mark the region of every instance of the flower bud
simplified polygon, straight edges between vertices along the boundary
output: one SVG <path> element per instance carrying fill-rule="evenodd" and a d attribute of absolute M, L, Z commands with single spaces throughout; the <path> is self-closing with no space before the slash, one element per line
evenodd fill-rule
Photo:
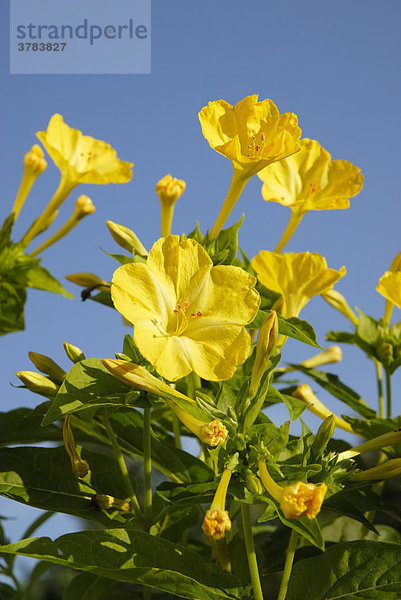
<path fill-rule="evenodd" d="M 64 380 L 67 374 L 61 367 L 50 358 L 44 355 L 33 352 L 28 352 L 28 356 L 36 368 L 43 373 L 47 374 L 53 379 L 60 383 Z"/>
<path fill-rule="evenodd" d="M 309 483 L 308 485 L 300 481 L 294 484 L 283 488 L 283 494 L 280 506 L 285 517 L 290 519 L 304 517 L 311 519 L 315 518 L 320 511 L 323 501 L 327 491 L 327 486 L 324 482 L 319 486 Z"/>
<path fill-rule="evenodd" d="M 92 498 L 92 502 L 98 509 L 102 510 L 106 510 L 112 508 L 126 512 L 131 512 L 131 506 L 129 502 L 115 498 L 112 496 L 104 494 L 95 494 Z"/>
<path fill-rule="evenodd" d="M 352 427 L 345 421 L 333 413 L 321 402 L 317 398 L 308 384 L 302 384 L 293 392 L 293 396 L 305 403 L 310 411 L 317 416 L 322 419 L 334 414 L 336 427 L 337 427 L 355 435 L 360 435 L 352 429 Z"/>
<path fill-rule="evenodd" d="M 200 432 L 199 437 L 202 442 L 209 445 L 214 447 L 222 444 L 225 442 L 228 433 L 226 428 L 219 419 L 215 419 L 210 422 L 206 424 L 200 425 Z"/>
<path fill-rule="evenodd" d="M 85 272 L 81 272 L 83 273 L 78 273 L 66 275 L 65 278 L 70 281 L 82 287 L 87 288 L 95 288 L 106 290 L 110 290 L 110 284 L 97 276 L 91 273 Z"/>
<path fill-rule="evenodd" d="M 89 466 L 87 462 L 80 457 L 77 451 L 73 434 L 70 423 L 71 419 L 71 415 L 70 414 L 65 417 L 63 427 L 63 439 L 66 450 L 70 458 L 71 462 L 72 470 L 73 474 L 77 477 L 82 478 L 86 476 L 89 470 Z"/>
<path fill-rule="evenodd" d="M 387 446 L 393 445 L 401 442 L 401 428 L 395 430 L 381 435 L 371 439 L 366 442 L 341 453 L 337 456 L 339 461 L 352 458 L 357 455 L 370 451 L 377 450 L 381 449 Z"/>
<path fill-rule="evenodd" d="M 16 374 L 18 378 L 22 381 L 26 388 L 33 392 L 46 396 L 50 396 L 52 397 L 57 395 L 59 388 L 59 386 L 54 383 L 49 379 L 40 373 L 35 372 L 31 371 L 18 371 Z"/>
<path fill-rule="evenodd" d="M 322 365 L 339 362 L 342 360 L 342 349 L 338 346 L 334 345 L 329 347 L 325 350 L 318 353 L 312 357 L 300 363 L 302 366 L 308 368 L 314 368 Z"/>
<path fill-rule="evenodd" d="M 259 478 L 248 468 L 244 468 L 243 476 L 245 480 L 246 486 L 251 493 L 258 495 L 263 495 L 263 487 L 261 482 Z"/>
<path fill-rule="evenodd" d="M 391 479 L 397 477 L 401 475 L 401 458 L 396 458 L 387 461 L 364 471 L 358 472 L 352 474 L 351 479 L 355 481 L 375 481 L 380 480 Z"/>
<path fill-rule="evenodd" d="M 31 150 L 24 155 L 23 163 L 25 170 L 37 176 L 41 174 L 45 170 L 47 166 L 47 162 L 44 158 L 44 153 L 39 145 L 36 144 L 32 146 Z"/>
<path fill-rule="evenodd" d="M 46 169 L 47 165 L 42 149 L 38 145 L 34 145 L 29 152 L 24 155 L 23 163 L 24 169 L 23 174 L 12 211 L 16 219 L 37 177 Z"/>
<path fill-rule="evenodd" d="M 332 414 L 327 417 L 323 421 L 318 430 L 311 448 L 313 453 L 316 455 L 320 454 L 326 449 L 327 445 L 334 433 L 335 428 L 336 424 L 335 416 L 336 415 Z"/>
<path fill-rule="evenodd" d="M 347 318 L 357 327 L 359 322 L 358 318 L 349 306 L 346 300 L 342 294 L 335 290 L 331 289 L 321 294 L 324 299 L 334 308 L 343 314 Z"/>
<path fill-rule="evenodd" d="M 205 534 L 215 540 L 221 539 L 225 536 L 225 532 L 231 530 L 231 521 L 228 513 L 225 509 L 226 496 L 228 487 L 232 473 L 231 469 L 226 468 L 221 477 L 213 500 L 209 510 L 206 513 L 203 523 L 202 528 Z"/>
<path fill-rule="evenodd" d="M 175 178 L 174 178 L 169 174 L 159 180 L 155 188 L 160 200 L 162 204 L 173 205 L 184 192 L 186 187 L 185 181 Z"/>
<path fill-rule="evenodd" d="M 386 342 L 380 342 L 376 348 L 378 358 L 384 367 L 389 367 L 392 363 L 394 359 L 394 353 L 393 344 Z"/>
<path fill-rule="evenodd" d="M 255 362 L 253 367 L 249 392 L 251 396 L 255 395 L 259 386 L 261 378 L 266 370 L 270 356 L 276 344 L 278 335 L 278 321 L 276 311 L 271 311 L 271 312 L 264 322 L 259 332 L 257 341 Z"/>
<path fill-rule="evenodd" d="M 106 224 L 111 235 L 116 242 L 120 246 L 133 254 L 137 254 L 141 256 L 147 256 L 148 252 L 134 232 L 126 226 L 120 225 L 109 220 Z"/>
<path fill-rule="evenodd" d="M 63 346 L 68 358 L 75 364 L 85 359 L 85 356 L 81 349 L 69 343 L 65 342 L 64 341 Z"/>
<path fill-rule="evenodd" d="M 93 213 L 95 211 L 95 207 L 92 201 L 89 197 L 85 195 L 80 195 L 76 201 L 73 215 L 74 215 L 76 219 L 80 220 L 86 216 Z"/>

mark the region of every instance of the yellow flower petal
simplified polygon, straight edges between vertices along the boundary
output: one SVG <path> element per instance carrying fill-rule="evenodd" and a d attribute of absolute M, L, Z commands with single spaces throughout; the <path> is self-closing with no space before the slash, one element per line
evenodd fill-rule
<path fill-rule="evenodd" d="M 212 148 L 230 159 L 238 166 L 244 169 L 249 177 L 272 162 L 279 160 L 296 152 L 298 148 L 297 142 L 301 134 L 296 115 L 292 113 L 285 113 L 280 116 L 277 108 L 272 100 L 264 100 L 258 103 L 258 94 L 248 96 L 233 106 L 223 100 L 211 102 L 200 111 L 199 117 L 203 133 Z"/>
<path fill-rule="evenodd" d="M 327 485 L 324 483 L 319 486 L 312 484 L 306 484 L 300 481 L 292 485 L 284 487 L 280 506 L 286 518 L 298 518 L 306 516 L 309 520 L 315 518 L 320 511 L 323 501 L 327 491 Z"/>
<path fill-rule="evenodd" d="M 396 305 L 401 310 L 401 271 L 392 272 L 388 270 L 379 280 L 376 290 L 390 302 Z"/>
<path fill-rule="evenodd" d="M 354 196 L 361 190 L 363 183 L 363 176 L 358 168 L 348 161 L 340 160 L 331 160 L 330 154 L 315 140 L 303 139 L 299 141 L 300 151 L 259 171 L 259 177 L 263 181 L 262 194 L 265 200 L 278 202 L 295 210 L 305 211 L 314 210 L 341 209 L 349 207 L 349 198 Z"/>
<path fill-rule="evenodd" d="M 121 266 L 114 274 L 112 288 L 112 298 L 117 310 L 134 325 L 134 339 L 140 351 L 155 367 L 162 376 L 171 381 L 175 381 L 193 371 L 205 379 L 216 381 L 230 378 L 238 365 L 246 360 L 250 346 L 250 338 L 244 327 L 256 316 L 260 302 L 259 294 L 253 289 L 257 279 L 238 267 L 224 266 L 214 267 L 206 251 L 194 240 L 179 241 L 178 236 L 168 236 L 157 241 L 149 253 L 147 264 L 138 263 Z"/>
<path fill-rule="evenodd" d="M 344 266 L 338 271 L 328 268 L 324 257 L 316 253 L 293 253 L 281 254 L 262 250 L 252 261 L 252 266 L 255 270 L 261 283 L 267 288 L 285 297 L 285 303 L 282 315 L 286 318 L 298 315 L 301 310 L 313 295 L 321 294 L 331 288 L 346 272 Z"/>
<path fill-rule="evenodd" d="M 50 120 L 47 130 L 36 133 L 38 137 L 64 176 L 74 184 L 83 183 L 103 184 L 112 183 L 125 183 L 132 178 L 131 163 L 119 160 L 115 150 L 107 143 L 89 136 L 83 135 L 81 131 L 72 128 L 65 124 L 61 115 L 55 114 Z"/>

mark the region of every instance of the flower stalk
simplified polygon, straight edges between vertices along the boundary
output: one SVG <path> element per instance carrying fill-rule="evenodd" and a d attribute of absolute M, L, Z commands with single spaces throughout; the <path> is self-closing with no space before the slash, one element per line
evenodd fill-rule
<path fill-rule="evenodd" d="M 44 158 L 44 154 L 40 146 L 35 144 L 31 149 L 31 150 L 24 155 L 23 163 L 24 171 L 14 204 L 12 211 L 15 215 L 15 219 L 17 218 L 34 183 L 39 175 L 46 169 L 47 163 Z"/>
<path fill-rule="evenodd" d="M 214 224 L 209 233 L 209 239 L 216 239 L 239 198 L 245 186 L 249 180 L 249 175 L 244 174 L 244 170 L 233 164 L 233 173 L 230 185 L 224 202 Z"/>
<path fill-rule="evenodd" d="M 285 600 L 287 594 L 289 582 L 291 574 L 296 548 L 298 540 L 298 533 L 292 528 L 289 543 L 286 554 L 286 558 L 278 595 L 277 600 Z"/>
<path fill-rule="evenodd" d="M 251 525 L 249 505 L 245 503 L 241 503 L 241 509 L 243 529 L 245 543 L 247 555 L 249 569 L 254 595 L 255 600 L 263 600 L 263 593 L 260 578 L 254 542 Z"/>
<path fill-rule="evenodd" d="M 290 218 L 286 228 L 273 252 L 280 253 L 291 238 L 307 211 L 292 210 Z"/>

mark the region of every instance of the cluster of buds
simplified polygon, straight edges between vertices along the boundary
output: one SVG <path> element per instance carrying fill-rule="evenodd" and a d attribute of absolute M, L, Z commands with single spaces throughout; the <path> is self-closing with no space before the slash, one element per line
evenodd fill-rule
<path fill-rule="evenodd" d="M 223 444 L 227 437 L 227 429 L 218 418 L 209 422 L 201 420 L 192 414 L 194 408 L 197 408 L 196 402 L 158 379 L 149 373 L 145 368 L 123 360 L 111 359 L 103 359 L 102 363 L 112 374 L 125 383 L 133 387 L 164 398 L 169 407 L 186 427 L 200 439 L 200 441 L 211 446 L 217 446 Z M 188 405 L 188 410 L 182 407 Z"/>
<path fill-rule="evenodd" d="M 259 472 L 263 483 L 268 493 L 278 502 L 283 513 L 286 518 L 291 519 L 305 517 L 312 519 L 316 517 L 320 510 L 328 488 L 324 482 L 319 486 L 309 483 L 304 483 L 300 481 L 288 486 L 282 487 L 273 480 L 268 471 L 264 459 L 260 458 L 258 462 Z"/>
<path fill-rule="evenodd" d="M 67 374 L 55 361 L 45 355 L 29 351 L 28 355 L 31 361 L 34 365 L 41 373 L 33 371 L 19 371 L 15 374 L 22 382 L 26 388 L 35 393 L 48 397 L 53 397 L 58 394 L 59 387 L 65 378 Z"/>

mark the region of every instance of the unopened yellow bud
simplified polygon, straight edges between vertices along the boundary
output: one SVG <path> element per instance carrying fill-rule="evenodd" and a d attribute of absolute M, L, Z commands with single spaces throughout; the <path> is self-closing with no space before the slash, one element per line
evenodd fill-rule
<path fill-rule="evenodd" d="M 148 252 L 134 232 L 126 226 L 120 225 L 109 220 L 106 224 L 111 235 L 116 242 L 118 244 L 129 252 L 143 256 L 147 256 Z"/>
<path fill-rule="evenodd" d="M 200 429 L 200 433 L 199 437 L 202 442 L 214 447 L 220 445 L 224 443 L 227 437 L 228 433 L 226 428 L 219 419 L 215 419 L 207 424 L 201 425 Z"/>
<path fill-rule="evenodd" d="M 386 462 L 366 470 L 352 474 L 351 479 L 357 481 L 369 481 L 391 479 L 397 477 L 401 475 L 401 458 L 396 458 L 386 461 Z"/>
<path fill-rule="evenodd" d="M 75 364 L 85 359 L 85 356 L 81 349 L 69 343 L 65 342 L 64 341 L 63 346 L 68 358 Z"/>
<path fill-rule="evenodd" d="M 126 512 L 131 512 L 131 506 L 129 502 L 122 500 L 116 498 L 112 496 L 104 494 L 96 494 L 92 497 L 92 501 L 95 506 L 101 510 L 106 510 L 112 508 Z"/>
<path fill-rule="evenodd" d="M 311 519 L 315 518 L 320 511 L 323 501 L 327 491 L 327 486 L 324 482 L 319 486 L 310 483 L 306 484 L 300 481 L 292 485 L 284 487 L 280 507 L 285 517 L 290 519 L 304 517 Z"/>
<path fill-rule="evenodd" d="M 159 197 L 161 204 L 161 231 L 163 238 L 170 234 L 175 203 L 185 190 L 186 185 L 185 181 L 174 178 L 169 174 L 168 174 L 159 181 L 156 186 L 156 191 Z"/>
<path fill-rule="evenodd" d="M 270 356 L 276 344 L 278 335 L 278 321 L 276 311 L 271 311 L 271 312 L 264 322 L 259 332 L 257 341 L 255 362 L 252 372 L 250 387 L 250 395 L 253 396 L 255 395 L 259 386 L 261 378 L 266 370 Z"/>
<path fill-rule="evenodd" d="M 74 213 L 76 219 L 80 220 L 86 216 L 93 213 L 95 211 L 95 207 L 92 201 L 87 195 L 82 195 L 77 198 L 75 205 L 75 209 L 73 214 L 74 217 Z"/>
<path fill-rule="evenodd" d="M 44 355 L 33 352 L 28 352 L 28 356 L 32 362 L 39 371 L 48 375 L 60 383 L 64 380 L 67 374 L 61 367 L 50 358 Z"/>
<path fill-rule="evenodd" d="M 96 288 L 104 290 L 109 290 L 111 285 L 94 274 L 86 272 L 81 272 L 83 273 L 78 273 L 66 275 L 65 278 L 73 283 L 85 288 Z"/>
<path fill-rule="evenodd" d="M 347 318 L 356 326 L 358 326 L 359 321 L 356 315 L 349 306 L 346 300 L 342 294 L 335 290 L 333 289 L 323 293 L 322 296 L 331 306 L 343 314 Z"/>
<path fill-rule="evenodd" d="M 401 252 L 399 252 L 395 257 L 392 262 L 389 271 L 392 272 L 400 272 L 401 270 Z"/>
<path fill-rule="evenodd" d="M 63 429 L 63 439 L 66 450 L 69 456 L 71 461 L 72 471 L 75 476 L 81 478 L 85 477 L 89 470 L 89 466 L 87 462 L 80 457 L 77 451 L 73 434 L 70 423 L 71 415 L 67 415 L 64 420 Z"/>
<path fill-rule="evenodd" d="M 318 353 L 312 357 L 302 362 L 301 365 L 307 368 L 315 368 L 315 367 L 327 364 L 339 362 L 342 360 L 342 349 L 338 346 L 330 346 L 325 350 Z"/>
<path fill-rule="evenodd" d="M 54 383 L 49 379 L 40 373 L 35 372 L 31 371 L 18 371 L 16 374 L 18 378 L 22 381 L 26 388 L 33 392 L 46 396 L 54 396 L 58 394 L 59 386 Z"/>
<path fill-rule="evenodd" d="M 317 398 L 308 384 L 301 384 L 293 393 L 294 397 L 304 402 L 309 410 L 319 418 L 324 419 L 332 414 L 334 414 L 336 427 L 337 427 L 353 434 L 358 435 L 347 422 L 340 418 L 331 411 L 321 402 Z"/>
<path fill-rule="evenodd" d="M 401 428 L 381 435 L 380 435 L 346 451 L 342 452 L 337 456 L 339 461 L 352 458 L 357 455 L 367 452 L 381 449 L 394 444 L 401 443 Z"/>
<path fill-rule="evenodd" d="M 44 153 L 39 145 L 36 144 L 32 146 L 31 150 L 24 155 L 23 163 L 26 170 L 36 175 L 41 174 L 45 170 L 47 166 L 47 162 L 44 158 Z"/>
<path fill-rule="evenodd" d="M 224 510 L 207 510 L 202 526 L 202 529 L 204 533 L 215 540 L 218 540 L 224 537 L 226 532 L 231 530 L 231 522 L 228 511 Z"/>

